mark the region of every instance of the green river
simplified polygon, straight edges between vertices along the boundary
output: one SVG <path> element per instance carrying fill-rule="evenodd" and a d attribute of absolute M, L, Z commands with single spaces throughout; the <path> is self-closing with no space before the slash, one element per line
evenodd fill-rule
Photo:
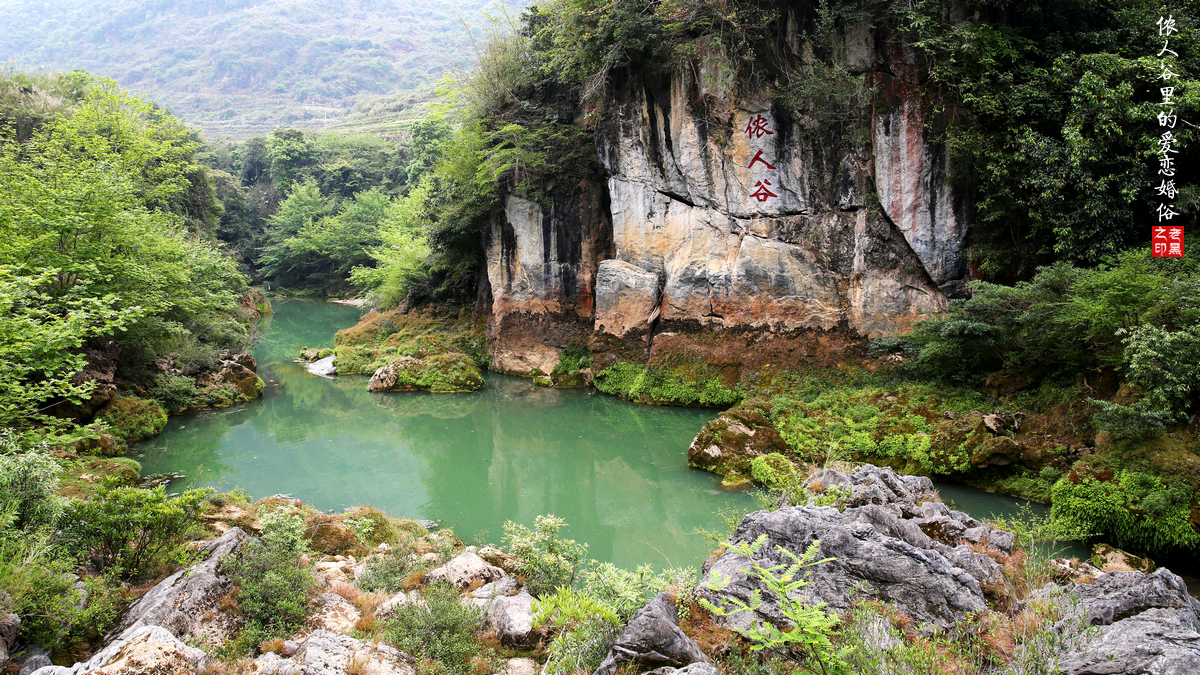
<path fill-rule="evenodd" d="M 261 377 L 268 383 L 262 399 L 225 409 L 173 416 L 163 434 L 140 444 L 136 451 L 145 473 L 180 473 L 171 490 L 208 486 L 224 490 L 240 487 L 256 498 L 287 493 L 325 511 L 370 504 L 393 516 L 440 520 L 468 543 L 478 536 L 499 544 L 506 519 L 529 525 L 538 514 L 552 513 L 568 520 L 565 535 L 589 544 L 589 556 L 627 568 L 648 562 L 656 567 L 700 565 L 708 542 L 690 533 L 699 528 L 721 528 L 717 512 L 758 508 L 751 495 L 720 490 L 714 475 L 686 467 L 686 449 L 703 424 L 716 415 L 712 410 L 632 404 L 591 390 L 557 390 L 535 387 L 526 379 L 488 374 L 486 390 L 472 394 L 370 393 L 363 376 L 314 377 L 292 360 L 302 347 L 330 346 L 335 331 L 356 324 L 360 311 L 350 306 L 313 301 L 276 299 L 274 316 L 264 323 L 266 338 L 255 351 Z M 938 486 L 960 508 L 978 517 L 1012 513 L 1019 500 L 956 486 Z"/>

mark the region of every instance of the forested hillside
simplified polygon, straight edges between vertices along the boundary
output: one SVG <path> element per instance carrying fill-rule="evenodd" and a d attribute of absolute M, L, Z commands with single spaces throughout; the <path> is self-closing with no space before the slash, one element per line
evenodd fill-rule
<path fill-rule="evenodd" d="M 0 60 L 19 70 L 80 68 L 116 79 L 120 84 L 145 95 L 215 138 L 262 134 L 279 125 L 322 129 L 336 124 L 360 105 L 386 95 L 431 85 L 450 69 L 466 67 L 473 56 L 471 26 L 476 36 L 487 11 L 502 12 L 496 0 L 446 0 L 438 3 L 415 0 L 16 0 L 0 4 L 0 20 L 6 31 L 0 43 Z"/>

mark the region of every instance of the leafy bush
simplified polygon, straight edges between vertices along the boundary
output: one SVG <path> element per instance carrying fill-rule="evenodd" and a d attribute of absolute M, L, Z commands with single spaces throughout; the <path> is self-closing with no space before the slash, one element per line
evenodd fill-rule
<path fill-rule="evenodd" d="M 396 609 L 394 618 L 384 623 L 383 634 L 385 639 L 403 651 L 432 663 L 431 671 L 439 666 L 451 673 L 466 675 L 472 672 L 469 662 L 472 657 L 481 656 L 491 661 L 493 654 L 479 642 L 476 636 L 480 623 L 479 609 L 461 604 L 458 589 L 448 584 L 438 582 L 425 588 L 422 603 L 409 603 Z M 428 669 L 422 666 L 422 673 Z"/>
<path fill-rule="evenodd" d="M 125 605 L 121 583 L 114 575 L 83 577 L 83 588 L 76 588 L 77 578 L 73 573 L 70 562 L 60 558 L 47 558 L 26 564 L 26 570 L 32 569 L 33 574 L 25 580 L 28 588 L 14 604 L 13 610 L 23 618 L 19 634 L 23 640 L 55 651 L 72 646 L 81 641 L 89 643 L 96 641 L 110 629 L 120 615 Z M 0 543 L 0 572 L 5 571 L 3 559 L 7 553 Z M 8 587 L 10 582 L 2 582 L 0 588 Z"/>
<path fill-rule="evenodd" d="M 192 405 L 197 394 L 194 379 L 186 376 L 164 373 L 157 376 L 155 385 L 149 392 L 150 396 L 160 403 L 164 409 L 170 412 L 178 412 Z"/>
<path fill-rule="evenodd" d="M 568 587 L 573 584 L 586 555 L 587 545 L 578 543 L 571 539 L 560 539 L 556 533 L 567 524 L 563 519 L 548 514 L 535 517 L 534 530 L 508 520 L 504 525 L 504 537 L 509 551 L 516 559 L 518 572 L 526 579 L 525 584 L 530 593 L 539 597 L 559 587 Z"/>
<path fill-rule="evenodd" d="M 115 567 L 120 575 L 126 578 L 139 578 L 149 573 L 156 565 L 179 561 L 182 552 L 181 545 L 197 525 L 204 500 L 213 492 L 209 489 L 191 490 L 174 497 L 168 496 L 161 486 L 150 490 L 132 487 L 100 488 L 91 500 L 71 502 L 65 513 L 71 536 L 77 540 L 82 554 L 99 561 L 103 567 Z"/>
<path fill-rule="evenodd" d="M 1190 522 L 1191 489 L 1182 484 L 1167 484 L 1159 477 L 1132 471 L 1117 471 L 1112 480 L 1101 480 L 1088 474 L 1085 468 L 1077 467 L 1073 474 L 1058 481 L 1052 491 L 1052 517 L 1067 526 L 1090 534 L 1104 537 L 1118 547 L 1141 551 L 1157 556 L 1184 551 L 1194 551 L 1200 548 L 1200 536 Z"/>
<path fill-rule="evenodd" d="M 788 480 L 796 471 L 789 460 L 780 453 L 770 453 L 763 456 L 755 457 L 751 462 L 751 474 L 754 479 L 766 487 L 776 487 Z"/>
<path fill-rule="evenodd" d="M 405 555 L 393 552 L 385 555 L 375 555 L 369 559 L 362 574 L 356 578 L 356 582 L 359 587 L 368 592 L 383 591 L 390 593 L 395 593 L 405 589 L 401 586 L 409 577 L 415 569 Z"/>
<path fill-rule="evenodd" d="M 22 534 L 44 528 L 56 527 L 64 508 L 64 500 L 57 495 L 59 465 L 50 454 L 48 446 L 44 443 L 28 447 L 10 430 L 0 428 L 0 538 L 19 538 Z"/>
<path fill-rule="evenodd" d="M 554 366 L 551 375 L 567 375 L 575 373 L 586 368 L 590 368 L 593 364 L 593 360 L 591 355 L 587 348 L 577 343 L 572 342 L 567 348 L 562 351 L 559 363 Z"/>
<path fill-rule="evenodd" d="M 238 588 L 237 597 L 239 611 L 245 619 L 266 637 L 287 635 L 296 628 L 305 617 L 309 593 L 316 581 L 311 570 L 301 566 L 301 557 L 309 550 L 304 537 L 304 521 L 301 516 L 289 513 L 286 508 L 276 508 L 262 515 L 262 536 L 243 545 L 237 556 L 224 562 L 225 568 Z"/>

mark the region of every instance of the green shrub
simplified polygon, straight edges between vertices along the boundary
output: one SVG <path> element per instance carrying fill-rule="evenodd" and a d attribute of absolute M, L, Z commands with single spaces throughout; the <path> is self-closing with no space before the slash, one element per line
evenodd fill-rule
<path fill-rule="evenodd" d="M 526 578 L 526 587 L 532 595 L 539 597 L 559 587 L 567 587 L 573 584 L 586 555 L 587 545 L 578 543 L 571 539 L 560 539 L 556 533 L 567 524 L 563 519 L 547 514 L 536 517 L 533 530 L 511 521 L 504 523 L 504 537 L 509 551 L 516 559 L 518 572 Z"/>
<path fill-rule="evenodd" d="M 582 369 L 589 368 L 593 365 L 593 360 L 589 351 L 584 347 L 577 343 L 573 342 L 561 352 L 559 363 L 554 366 L 551 375 L 567 375 L 577 373 Z"/>
<path fill-rule="evenodd" d="M 59 465 L 51 455 L 48 446 L 44 443 L 28 447 L 11 430 L 3 429 L 0 433 L 0 537 L 18 537 L 41 528 L 52 528 L 56 526 L 66 503 L 57 493 L 59 485 Z"/>
<path fill-rule="evenodd" d="M 113 575 L 83 577 L 83 588 L 76 588 L 77 577 L 72 573 L 72 565 L 67 560 L 50 558 L 38 561 L 35 565 L 35 575 L 25 580 L 29 588 L 14 604 L 13 610 L 23 618 L 19 633 L 23 642 L 40 645 L 54 651 L 58 651 L 82 641 L 89 643 L 96 641 L 110 629 L 125 607 L 122 585 Z M 0 572 L 5 565 L 0 560 Z M 0 551 L 0 559 L 6 552 Z"/>
<path fill-rule="evenodd" d="M 440 667 L 451 673 L 466 675 L 472 672 L 469 660 L 476 656 L 494 661 L 494 654 L 477 640 L 476 634 L 480 626 L 480 614 L 478 609 L 461 604 L 458 588 L 440 582 L 428 586 L 423 593 L 423 603 L 409 603 L 396 609 L 394 618 L 384 623 L 383 634 L 386 640 L 405 652 L 439 665 L 421 667 L 421 673 Z"/>
<path fill-rule="evenodd" d="M 776 487 L 786 482 L 793 477 L 795 470 L 791 462 L 780 453 L 770 453 L 769 454 L 753 458 L 751 462 L 751 474 L 754 479 L 766 487 Z"/>
<path fill-rule="evenodd" d="M 1066 525 L 1105 538 L 1117 547 L 1146 552 L 1155 557 L 1182 551 L 1194 551 L 1200 548 L 1200 536 L 1190 522 L 1191 490 L 1182 485 L 1167 485 L 1158 477 L 1131 471 L 1117 471 L 1112 481 L 1103 481 L 1077 470 L 1082 477 L 1076 482 L 1069 476 L 1057 481 L 1052 491 L 1052 516 Z"/>
<path fill-rule="evenodd" d="M 73 501 L 67 509 L 66 518 L 72 536 L 78 541 L 80 554 L 99 560 L 104 568 L 115 567 L 124 578 L 141 578 L 160 564 L 180 562 L 183 552 L 181 545 L 198 524 L 203 502 L 213 492 L 209 489 L 191 490 L 174 497 L 168 496 L 162 486 L 149 490 L 132 487 L 100 488 L 90 501 Z"/>
<path fill-rule="evenodd" d="M 362 574 L 356 578 L 356 582 L 360 588 L 367 592 L 382 591 L 390 593 L 396 593 L 403 590 L 402 584 L 413 572 L 415 568 L 408 560 L 406 555 L 393 552 L 388 554 L 374 556 L 369 559 Z"/>
<path fill-rule="evenodd" d="M 193 342 L 180 350 L 179 354 L 174 360 L 174 365 L 186 376 L 196 376 L 216 369 L 220 361 L 219 351 L 205 344 L 197 342 Z"/>
<path fill-rule="evenodd" d="M 150 396 L 161 404 L 163 408 L 169 412 L 178 412 L 192 405 L 197 393 L 194 379 L 186 376 L 164 373 L 157 376 L 155 386 L 149 390 Z"/>
<path fill-rule="evenodd" d="M 249 626 L 254 626 L 258 632 L 268 637 L 289 635 L 305 619 L 308 596 L 315 583 L 315 578 L 311 570 L 301 566 L 301 556 L 309 551 L 304 536 L 304 519 L 279 507 L 262 515 L 262 536 L 243 545 L 237 556 L 224 562 L 225 568 L 238 589 L 237 599 L 239 610 Z"/>

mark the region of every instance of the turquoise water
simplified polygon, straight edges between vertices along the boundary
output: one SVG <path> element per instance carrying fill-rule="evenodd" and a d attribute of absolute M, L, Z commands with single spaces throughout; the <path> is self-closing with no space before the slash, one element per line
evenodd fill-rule
<path fill-rule="evenodd" d="M 714 411 L 632 404 L 589 390 L 555 390 L 535 387 L 526 379 L 488 374 L 486 390 L 472 394 L 370 393 L 362 375 L 330 379 L 312 376 L 291 360 L 302 347 L 330 346 L 334 331 L 355 324 L 360 313 L 353 307 L 303 300 L 277 300 L 263 342 L 255 352 L 261 377 L 268 382 L 263 399 L 228 409 L 172 417 L 165 432 L 139 445 L 144 473 L 183 473 L 171 490 L 195 487 L 242 488 L 255 498 L 288 493 L 318 508 L 336 511 L 362 504 L 373 505 L 394 516 L 441 520 L 467 542 L 482 534 L 489 542 L 500 543 L 503 523 L 509 519 L 529 525 L 538 514 L 552 513 L 568 520 L 565 535 L 589 544 L 590 557 L 623 565 L 697 565 L 705 558 L 706 541 L 690 531 L 721 526 L 715 512 L 726 508 L 750 511 L 757 507 L 750 495 L 719 490 L 715 475 L 686 467 L 686 447 Z"/>

